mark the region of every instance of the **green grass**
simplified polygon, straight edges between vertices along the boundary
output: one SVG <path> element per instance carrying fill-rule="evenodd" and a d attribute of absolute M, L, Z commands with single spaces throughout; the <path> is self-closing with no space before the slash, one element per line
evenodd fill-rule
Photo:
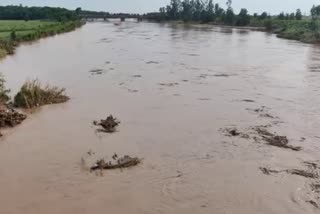
<path fill-rule="evenodd" d="M 49 21 L 35 20 L 31 21 L 15 20 L 0 20 L 0 59 L 7 54 L 13 54 L 16 46 L 22 42 L 33 41 L 41 38 L 50 36 L 62 33 L 71 31 L 83 24 L 80 20 L 75 21 L 59 22 Z M 13 31 L 15 36 L 12 36 Z"/>
<path fill-rule="evenodd" d="M 42 28 L 43 28 L 57 24 L 59 22 L 48 21 L 34 20 L 30 21 L 16 20 L 0 20 L 0 32 L 10 32 L 14 30 L 17 31 L 36 30 Z"/>

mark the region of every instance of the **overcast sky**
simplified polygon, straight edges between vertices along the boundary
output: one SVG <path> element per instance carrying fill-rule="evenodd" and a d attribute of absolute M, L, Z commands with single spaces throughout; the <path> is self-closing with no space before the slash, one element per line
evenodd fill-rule
<path fill-rule="evenodd" d="M 82 7 L 84 9 L 101 11 L 116 12 L 120 12 L 141 13 L 157 11 L 162 6 L 168 4 L 171 0 L 0 0 L 0 5 L 8 5 L 15 4 L 13 5 L 21 4 L 31 6 L 54 6 L 65 7 L 71 9 L 78 7 Z M 251 14 L 256 12 L 260 13 L 264 11 L 270 12 L 272 14 L 277 14 L 283 11 L 288 12 L 292 12 L 299 8 L 304 12 L 310 13 L 309 12 L 313 4 L 320 4 L 320 0 L 233 0 L 233 7 L 237 13 L 240 8 L 247 8 Z M 215 3 L 220 3 L 224 8 L 226 0 L 214 0 Z"/>

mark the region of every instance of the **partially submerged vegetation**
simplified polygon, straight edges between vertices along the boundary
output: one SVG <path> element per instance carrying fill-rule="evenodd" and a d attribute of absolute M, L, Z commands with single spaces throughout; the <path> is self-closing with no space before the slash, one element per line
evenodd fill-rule
<path fill-rule="evenodd" d="M 38 80 L 28 81 L 22 86 L 20 90 L 14 98 L 13 103 L 9 95 L 10 90 L 5 87 L 5 81 L 2 75 L 0 75 L 0 128 L 13 127 L 19 124 L 27 118 L 27 115 L 21 113 L 12 107 L 25 108 L 31 108 L 38 107 L 43 105 L 50 104 L 62 103 L 68 101 L 69 97 L 65 93 L 65 89 L 47 85 L 43 87 Z"/>
<path fill-rule="evenodd" d="M 33 81 L 28 81 L 24 83 L 24 84 L 14 98 L 14 105 L 15 107 L 26 108 L 32 108 L 44 105 L 61 103 L 65 102 L 69 100 L 69 98 L 65 93 L 65 89 L 54 86 L 46 85 L 47 86 L 42 86 L 40 82 L 37 80 L 31 80 Z"/>
<path fill-rule="evenodd" d="M 102 119 L 98 122 L 99 121 L 95 121 L 92 123 L 96 126 L 102 127 L 96 130 L 100 132 L 112 133 L 116 131 L 116 127 L 120 124 L 120 121 L 116 118 L 111 115 L 106 118 L 107 119 Z"/>
<path fill-rule="evenodd" d="M 3 106 L 1 110 L 0 108 L 0 128 L 13 127 L 22 123 L 27 117 L 26 115 L 19 112 L 13 109 L 9 108 L 7 108 Z"/>
<path fill-rule="evenodd" d="M 112 161 L 106 161 L 103 159 L 98 160 L 95 165 L 90 168 L 91 171 L 99 170 L 106 170 L 123 168 L 127 168 L 135 166 L 141 163 L 142 160 L 136 157 L 131 157 L 127 155 L 124 156 L 119 158 L 118 157 L 117 155 L 114 155 Z"/>
<path fill-rule="evenodd" d="M 10 105 L 8 103 L 10 99 L 9 92 L 11 91 L 5 87 L 5 81 L 2 75 L 0 75 L 0 128 L 13 127 L 19 124 L 27 118 L 27 116 L 26 115 L 21 113 L 10 107 Z M 3 135 L 1 134 L 0 134 L 1 137 Z"/>

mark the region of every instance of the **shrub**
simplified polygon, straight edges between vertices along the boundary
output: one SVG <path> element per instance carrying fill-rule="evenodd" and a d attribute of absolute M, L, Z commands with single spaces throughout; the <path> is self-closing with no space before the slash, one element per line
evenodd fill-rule
<path fill-rule="evenodd" d="M 9 92 L 10 94 L 10 90 L 6 88 L 4 84 L 5 84 L 5 81 L 2 74 L 0 74 L 0 104 L 4 104 L 8 102 L 10 98 L 8 94 Z"/>
<path fill-rule="evenodd" d="M 16 107 L 27 108 L 31 108 L 49 104 L 54 104 L 61 103 L 65 102 L 69 100 L 69 97 L 65 95 L 65 89 L 47 85 L 48 86 L 42 87 L 42 86 L 40 82 L 36 79 L 37 80 L 28 81 L 24 83 L 20 90 L 14 98 L 14 104 Z"/>

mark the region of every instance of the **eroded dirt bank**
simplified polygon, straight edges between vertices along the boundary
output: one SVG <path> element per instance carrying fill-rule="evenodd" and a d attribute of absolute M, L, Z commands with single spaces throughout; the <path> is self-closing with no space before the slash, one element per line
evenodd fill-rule
<path fill-rule="evenodd" d="M 20 46 L 15 56 L 7 57 L 0 65 L 13 95 L 27 78 L 38 78 L 43 82 L 65 86 L 71 99 L 68 103 L 43 107 L 31 114 L 27 120 L 15 129 L 6 131 L 0 142 L 0 172 L 1 204 L 0 213 L 28 214 L 41 213 L 81 214 L 110 212 L 117 213 L 218 213 L 269 213 L 312 214 L 320 211 L 315 204 L 319 205 L 317 177 L 300 176 L 305 172 L 318 173 L 320 111 L 319 86 L 320 78 L 319 65 L 320 52 L 318 47 L 278 39 L 274 36 L 258 32 L 199 26 L 190 27 L 126 22 L 119 26 L 108 23 L 98 23 L 88 24 L 75 32 L 43 40 L 31 46 Z M 143 162 L 133 168 L 119 170 L 90 172 L 90 167 L 99 159 L 111 160 L 115 153 L 120 156 L 143 157 Z M 114 115 L 122 121 L 114 133 L 97 132 L 92 122 L 110 114 Z M 273 139 L 281 140 L 283 147 L 275 146 Z"/>

